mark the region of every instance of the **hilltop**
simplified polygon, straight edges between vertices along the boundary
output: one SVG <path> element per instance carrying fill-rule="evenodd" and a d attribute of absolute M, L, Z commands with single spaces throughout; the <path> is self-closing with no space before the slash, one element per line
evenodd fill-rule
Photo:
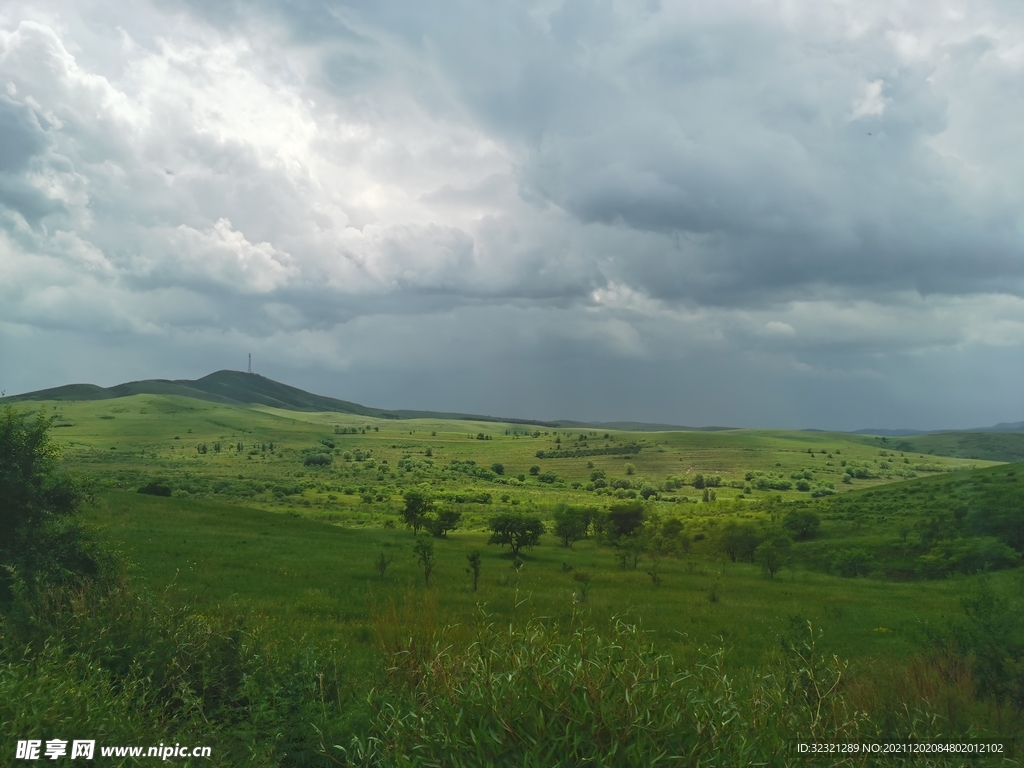
<path fill-rule="evenodd" d="M 705 427 L 695 428 L 678 425 L 631 422 L 610 422 L 546 421 L 453 412 L 401 409 L 382 409 L 311 393 L 257 374 L 228 370 L 221 370 L 196 380 L 152 379 L 130 382 L 106 388 L 91 384 L 72 384 L 5 397 L 5 402 L 32 401 L 96 401 L 142 395 L 164 395 L 185 397 L 236 406 L 259 405 L 304 412 L 329 412 L 396 420 L 413 419 L 461 420 L 530 425 L 541 427 L 585 427 L 636 431 L 721 430 L 729 427 Z"/>
<path fill-rule="evenodd" d="M 153 379 L 130 382 L 106 388 L 91 384 L 73 384 L 11 396 L 5 401 L 84 401 L 113 399 L 145 394 L 179 396 L 236 406 L 259 405 L 304 412 L 331 412 L 387 419 L 432 418 L 534 424 L 541 426 L 554 426 L 550 422 L 502 418 L 469 414 L 408 410 L 389 410 L 365 406 L 352 402 L 315 394 L 268 378 L 258 374 L 227 370 L 221 370 L 196 380 Z"/>

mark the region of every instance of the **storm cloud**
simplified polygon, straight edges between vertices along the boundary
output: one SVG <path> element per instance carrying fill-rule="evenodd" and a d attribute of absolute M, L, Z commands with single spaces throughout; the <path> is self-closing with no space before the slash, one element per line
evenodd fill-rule
<path fill-rule="evenodd" d="M 1013 2 L 726 2 L 322 3 L 209 4 L 166 0 L 152 3 L 10 2 L 0 8 L 0 384 L 8 393 L 79 381 L 108 385 L 134 378 L 198 376 L 254 358 L 261 373 L 326 394 L 379 406 L 474 411 L 507 416 L 818 428 L 961 427 L 1024 419 L 1020 382 L 1024 328 L 1024 8 Z"/>

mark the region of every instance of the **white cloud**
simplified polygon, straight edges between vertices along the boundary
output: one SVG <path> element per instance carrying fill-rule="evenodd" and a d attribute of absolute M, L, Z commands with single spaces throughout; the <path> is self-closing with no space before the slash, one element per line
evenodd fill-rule
<path fill-rule="evenodd" d="M 882 95 L 884 84 L 883 80 L 876 80 L 865 85 L 861 99 L 854 104 L 851 119 L 856 120 L 867 117 L 880 116 L 885 112 L 886 101 Z"/>

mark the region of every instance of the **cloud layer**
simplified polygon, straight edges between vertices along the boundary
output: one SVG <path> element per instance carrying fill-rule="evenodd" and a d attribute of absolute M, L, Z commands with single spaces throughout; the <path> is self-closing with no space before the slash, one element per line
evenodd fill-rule
<path fill-rule="evenodd" d="M 1024 65 L 1024 10 L 1011 2 L 558 2 L 465 4 L 392 2 L 329 8 L 320 3 L 203 4 L 167 1 L 148 3 L 7 3 L 0 13 L 0 362 L 8 392 L 83 380 L 104 384 L 147 376 L 191 376 L 238 365 L 251 350 L 268 374 L 330 394 L 384 406 L 474 410 L 518 416 L 648 420 L 792 427 L 965 426 L 1024 418 L 1024 404 L 1014 384 L 1024 342 L 1024 156 L 1018 137 L 1024 111 L 1018 88 Z"/>

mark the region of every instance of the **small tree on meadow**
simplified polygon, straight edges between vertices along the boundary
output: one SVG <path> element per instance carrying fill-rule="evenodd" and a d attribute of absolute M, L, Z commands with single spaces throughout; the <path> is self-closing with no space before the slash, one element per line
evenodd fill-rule
<path fill-rule="evenodd" d="M 503 513 L 493 517 L 490 523 L 492 534 L 488 543 L 511 547 L 513 556 L 517 558 L 521 549 L 535 546 L 539 541 L 540 536 L 545 532 L 545 528 L 541 520 L 537 517 L 511 513 Z"/>
<path fill-rule="evenodd" d="M 439 510 L 434 518 L 427 518 L 424 524 L 434 537 L 439 538 L 446 538 L 449 531 L 454 530 L 459 527 L 462 517 L 462 513 L 454 510 Z"/>
<path fill-rule="evenodd" d="M 424 525 L 431 503 L 429 496 L 419 489 L 411 489 L 406 491 L 404 497 L 405 505 L 401 515 L 407 527 L 412 528 L 416 535 Z"/>
<path fill-rule="evenodd" d="M 607 528 L 610 538 L 615 539 L 637 535 L 641 532 L 646 515 L 643 504 L 637 501 L 614 504 L 607 513 Z"/>
<path fill-rule="evenodd" d="M 820 518 L 813 512 L 806 510 L 795 510 L 788 513 L 783 520 L 783 527 L 792 532 L 795 539 L 809 539 L 815 536 L 820 526 Z"/>
<path fill-rule="evenodd" d="M 788 549 L 789 539 L 777 538 L 767 540 L 758 545 L 754 552 L 754 561 L 771 580 L 786 562 L 786 556 Z"/>
<path fill-rule="evenodd" d="M 473 552 L 466 556 L 469 566 L 466 570 L 467 573 L 472 575 L 473 581 L 473 588 L 474 592 L 477 591 L 481 568 L 481 554 L 478 550 L 474 550 Z"/>
<path fill-rule="evenodd" d="M 554 511 L 554 521 L 555 525 L 554 532 L 562 541 L 564 546 L 571 548 L 575 542 L 585 537 L 590 522 L 584 511 L 576 508 L 561 505 Z"/>
<path fill-rule="evenodd" d="M 425 586 L 429 586 L 429 580 L 435 565 L 435 558 L 433 548 L 433 543 L 429 538 L 423 537 L 417 537 L 413 547 L 413 552 L 415 557 L 423 568 L 425 584 Z"/>
<path fill-rule="evenodd" d="M 579 603 L 587 603 L 589 594 L 592 583 L 592 577 L 590 573 L 583 571 L 578 571 L 573 573 L 573 579 L 579 586 L 579 591 L 573 595 Z"/>
<path fill-rule="evenodd" d="M 387 555 L 382 551 L 378 556 L 375 562 L 375 567 L 380 573 L 382 580 L 385 576 L 386 571 L 393 560 L 393 557 Z"/>

